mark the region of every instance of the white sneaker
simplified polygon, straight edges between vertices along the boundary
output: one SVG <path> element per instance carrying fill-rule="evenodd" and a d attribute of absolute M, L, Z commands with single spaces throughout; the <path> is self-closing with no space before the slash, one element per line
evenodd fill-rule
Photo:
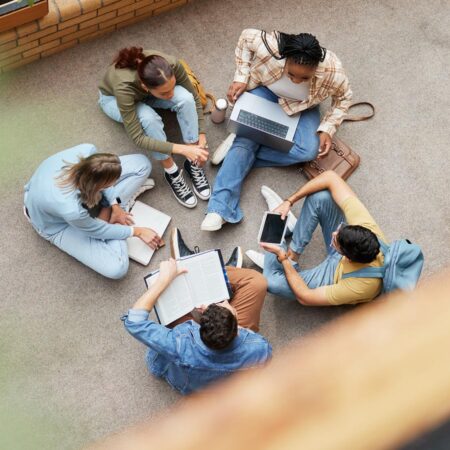
<path fill-rule="evenodd" d="M 151 178 L 147 178 L 144 182 L 139 188 L 132 196 L 129 200 L 125 207 L 125 211 L 130 211 L 134 205 L 138 196 L 139 196 L 145 192 L 154 188 L 155 184 L 155 180 Z"/>
<path fill-rule="evenodd" d="M 216 165 L 220 164 L 223 161 L 232 145 L 237 134 L 231 133 L 218 147 L 210 159 L 211 164 Z"/>
<path fill-rule="evenodd" d="M 267 186 L 263 185 L 261 188 L 261 192 L 267 203 L 270 212 L 280 205 L 283 201 L 279 195 Z M 292 233 L 296 224 L 297 220 L 293 213 L 290 210 L 287 217 L 287 227 L 291 233 Z"/>
<path fill-rule="evenodd" d="M 215 213 L 208 213 L 202 223 L 200 229 L 203 231 L 216 231 L 221 229 L 223 224 L 226 222 L 219 214 Z"/>
<path fill-rule="evenodd" d="M 261 253 L 254 250 L 247 250 L 245 253 L 248 258 L 256 265 L 262 269 L 264 269 L 264 254 Z"/>

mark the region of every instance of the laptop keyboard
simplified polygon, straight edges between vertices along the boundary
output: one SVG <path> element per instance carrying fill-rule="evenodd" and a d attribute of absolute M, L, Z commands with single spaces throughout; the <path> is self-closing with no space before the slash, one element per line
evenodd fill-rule
<path fill-rule="evenodd" d="M 288 132 L 289 127 L 247 111 L 241 109 L 238 115 L 237 121 L 240 123 L 270 134 L 277 136 L 281 138 L 285 138 Z"/>

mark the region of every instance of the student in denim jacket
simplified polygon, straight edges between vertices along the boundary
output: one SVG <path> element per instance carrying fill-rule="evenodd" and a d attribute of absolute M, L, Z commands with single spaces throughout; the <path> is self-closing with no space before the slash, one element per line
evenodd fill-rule
<path fill-rule="evenodd" d="M 242 286 L 247 291 L 254 289 L 254 296 L 264 298 L 266 290 L 266 283 L 256 272 L 248 269 L 233 269 L 238 271 L 249 272 L 250 287 L 242 278 L 230 303 L 226 301 L 200 309 L 201 313 L 200 323 L 190 320 L 180 324 L 171 329 L 149 320 L 149 313 L 161 294 L 182 271 L 177 270 L 176 262 L 172 258 L 168 261 L 161 262 L 159 278 L 122 319 L 128 332 L 148 347 L 147 360 L 148 369 L 155 376 L 164 378 L 170 385 L 183 394 L 188 394 L 199 389 L 212 382 L 227 376 L 236 371 L 246 369 L 265 363 L 271 356 L 272 350 L 270 344 L 259 334 L 238 325 L 237 313 L 232 305 Z M 259 310 L 263 301 L 256 300 Z"/>

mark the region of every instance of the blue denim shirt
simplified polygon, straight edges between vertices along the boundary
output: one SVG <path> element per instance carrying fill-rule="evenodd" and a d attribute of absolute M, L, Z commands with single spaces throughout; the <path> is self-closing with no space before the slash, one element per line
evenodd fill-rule
<path fill-rule="evenodd" d="M 129 333 L 148 347 L 147 358 L 147 365 L 150 372 L 156 376 L 166 379 L 169 384 L 183 394 L 189 394 L 216 380 L 227 376 L 236 371 L 241 370 L 264 363 L 272 356 L 272 347 L 264 337 L 245 328 L 239 328 L 239 333 L 230 346 L 223 350 L 214 350 L 207 347 L 200 338 L 200 326 L 192 320 L 185 322 L 171 329 L 156 323 L 148 318 L 149 313 L 144 310 L 130 309 L 127 315 L 122 317 L 125 327 Z"/>

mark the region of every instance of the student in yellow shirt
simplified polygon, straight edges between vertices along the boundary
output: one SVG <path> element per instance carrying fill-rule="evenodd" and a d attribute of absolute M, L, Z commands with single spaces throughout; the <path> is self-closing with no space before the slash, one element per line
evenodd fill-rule
<path fill-rule="evenodd" d="M 379 239 L 386 243 L 386 238 L 368 211 L 348 184 L 333 171 L 327 171 L 307 183 L 275 208 L 284 218 L 290 214 L 290 209 L 295 202 L 305 197 L 300 216 L 295 225 L 289 249 L 271 244 L 262 245 L 267 252 L 263 255 L 250 250 L 246 253 L 255 263 L 263 267 L 263 272 L 268 281 L 268 291 L 277 295 L 294 299 L 306 306 L 321 306 L 359 303 L 373 300 L 382 290 L 382 280 L 377 278 L 342 278 L 343 274 L 355 271 L 365 267 L 381 267 L 385 259 L 380 251 Z M 320 224 L 328 255 L 322 263 L 311 269 L 300 269 L 299 259 L 318 224 Z"/>

